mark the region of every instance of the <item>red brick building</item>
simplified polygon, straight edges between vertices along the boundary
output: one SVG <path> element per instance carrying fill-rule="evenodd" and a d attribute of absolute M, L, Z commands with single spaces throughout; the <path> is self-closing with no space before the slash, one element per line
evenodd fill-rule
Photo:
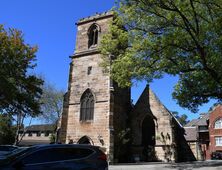
<path fill-rule="evenodd" d="M 222 105 L 216 105 L 218 106 L 214 107 L 210 114 L 209 121 L 209 133 L 210 139 L 209 152 L 211 153 L 217 151 L 222 151 Z"/>

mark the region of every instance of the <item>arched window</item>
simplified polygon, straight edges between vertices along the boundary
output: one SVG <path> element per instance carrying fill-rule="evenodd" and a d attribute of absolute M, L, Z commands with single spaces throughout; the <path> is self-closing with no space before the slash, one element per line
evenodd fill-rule
<path fill-rule="evenodd" d="M 83 94 L 80 101 L 81 105 L 80 108 L 81 106 L 80 111 L 80 121 L 84 121 L 93 120 L 94 110 L 94 97 L 90 89 L 87 89 Z"/>
<path fill-rule="evenodd" d="M 214 126 L 215 129 L 222 129 L 222 118 L 221 118 L 217 120 L 216 119 Z"/>
<path fill-rule="evenodd" d="M 88 42 L 88 48 L 95 46 L 98 44 L 98 40 L 99 28 L 96 24 L 94 24 L 89 28 L 88 35 L 88 39 L 89 37 Z"/>

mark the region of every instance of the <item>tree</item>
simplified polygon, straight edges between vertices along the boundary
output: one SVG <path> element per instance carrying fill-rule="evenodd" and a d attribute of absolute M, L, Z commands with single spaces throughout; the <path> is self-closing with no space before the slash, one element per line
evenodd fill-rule
<path fill-rule="evenodd" d="M 44 83 L 43 88 L 42 86 L 43 93 L 41 99 L 41 103 L 42 103 L 41 107 L 42 113 L 39 118 L 48 123 L 52 123 L 55 124 L 60 118 L 62 113 L 63 105 L 63 97 L 65 93 L 63 90 L 59 90 L 52 84 L 48 83 Z"/>
<path fill-rule="evenodd" d="M 175 111 L 172 112 L 172 113 L 175 117 L 180 123 L 183 127 L 185 125 L 190 121 L 186 119 L 189 117 L 185 114 L 179 115 L 179 113 Z"/>
<path fill-rule="evenodd" d="M 14 140 L 16 129 L 14 125 L 13 127 L 12 118 L 9 116 L 11 115 L 4 114 L 0 114 L 0 145 L 11 144 L 15 143 L 14 142 Z"/>
<path fill-rule="evenodd" d="M 145 80 L 149 83 L 154 79 L 163 77 L 164 74 L 176 75 L 179 79 L 174 88 L 173 96 L 178 102 L 180 106 L 185 107 L 194 112 L 198 112 L 198 106 L 209 101 L 211 99 L 222 100 L 222 68 L 221 70 L 222 56 L 222 1 L 218 0 L 154 0 L 119 0 L 119 8 L 116 16 L 108 34 L 104 36 L 101 45 L 101 52 L 104 54 L 114 55 L 116 60 L 112 61 L 111 72 L 112 77 L 122 86 L 129 86 L 133 84 L 133 81 Z M 109 61 L 106 59 L 102 66 L 107 66 Z"/>
<path fill-rule="evenodd" d="M 62 113 L 63 105 L 63 97 L 65 93 L 63 90 L 58 90 L 54 85 L 50 83 L 45 81 L 45 82 L 42 88 L 43 92 L 41 99 L 41 103 L 42 103 L 41 107 L 42 113 L 39 118 L 41 120 L 47 123 L 50 123 L 55 125 L 55 132 L 56 134 L 57 127 Z M 57 135 L 55 135 L 55 140 L 57 140 Z"/>
<path fill-rule="evenodd" d="M 0 74 L 0 110 L 2 114 L 8 114 L 13 118 L 16 123 L 17 130 L 16 131 L 15 144 L 19 143 L 18 142 L 18 134 L 23 124 L 24 118 L 28 116 L 35 117 L 41 113 L 39 100 L 42 92 L 41 87 L 43 81 L 30 73 L 35 67 L 37 65 L 35 64 L 36 58 L 35 54 L 37 50 L 37 47 L 33 47 L 25 43 L 23 37 L 22 32 L 15 29 L 6 30 L 1 24 L 0 27 Z"/>

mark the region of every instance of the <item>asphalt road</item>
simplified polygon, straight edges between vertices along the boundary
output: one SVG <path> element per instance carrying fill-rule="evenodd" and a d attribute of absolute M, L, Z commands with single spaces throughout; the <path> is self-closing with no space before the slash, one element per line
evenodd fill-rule
<path fill-rule="evenodd" d="M 190 170 L 194 169 L 203 170 L 222 170 L 222 160 L 212 160 L 208 161 L 199 161 L 187 163 L 147 163 L 129 164 L 121 164 L 111 165 L 109 166 L 109 170 Z"/>

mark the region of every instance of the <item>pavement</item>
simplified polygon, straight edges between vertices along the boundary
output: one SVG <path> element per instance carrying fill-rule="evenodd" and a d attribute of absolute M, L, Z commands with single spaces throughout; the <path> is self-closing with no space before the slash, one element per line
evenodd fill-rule
<path fill-rule="evenodd" d="M 200 161 L 181 163 L 156 163 L 152 162 L 148 163 L 143 163 L 125 164 L 119 164 L 111 165 L 109 166 L 109 170 L 191 170 L 195 169 L 200 170 L 222 170 L 222 160 L 210 160 L 208 161 Z"/>

